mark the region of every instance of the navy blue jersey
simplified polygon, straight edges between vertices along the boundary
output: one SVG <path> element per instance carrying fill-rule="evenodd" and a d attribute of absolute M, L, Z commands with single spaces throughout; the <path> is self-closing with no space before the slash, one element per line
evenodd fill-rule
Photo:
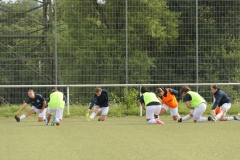
<path fill-rule="evenodd" d="M 212 107 L 212 110 L 216 108 L 217 106 L 220 107 L 225 103 L 231 103 L 230 99 L 224 91 L 220 90 L 219 90 L 215 92 L 214 95 L 215 101 Z"/>
<path fill-rule="evenodd" d="M 25 102 L 28 104 L 32 104 L 30 105 L 34 106 L 39 109 L 42 109 L 43 103 L 45 100 L 42 96 L 43 95 L 37 94 L 35 94 L 35 98 L 34 99 L 30 98 Z M 45 107 L 46 109 L 47 107 L 47 103 Z"/>
<path fill-rule="evenodd" d="M 191 101 L 192 99 L 191 95 L 188 93 L 186 93 L 183 99 L 183 102 Z"/>
<path fill-rule="evenodd" d="M 106 90 L 102 90 L 100 97 L 99 95 L 98 97 L 95 93 L 93 98 L 90 106 L 89 109 L 92 109 L 93 105 L 95 104 L 99 106 L 100 108 L 103 107 L 108 107 L 109 106 L 108 101 L 108 92 Z"/>

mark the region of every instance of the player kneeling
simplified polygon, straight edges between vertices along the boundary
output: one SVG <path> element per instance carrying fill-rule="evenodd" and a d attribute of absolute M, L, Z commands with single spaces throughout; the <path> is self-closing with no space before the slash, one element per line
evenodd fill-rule
<path fill-rule="evenodd" d="M 55 125 L 60 125 L 61 122 L 63 117 L 63 112 L 66 99 L 63 93 L 58 91 L 57 89 L 53 89 L 51 94 L 50 95 L 50 100 L 48 104 L 48 111 L 46 119 L 46 125 L 48 125 L 51 118 L 55 113 L 56 115 L 54 117 L 52 123 L 51 121 L 51 125 L 55 126 L 53 125 L 57 124 Z"/>

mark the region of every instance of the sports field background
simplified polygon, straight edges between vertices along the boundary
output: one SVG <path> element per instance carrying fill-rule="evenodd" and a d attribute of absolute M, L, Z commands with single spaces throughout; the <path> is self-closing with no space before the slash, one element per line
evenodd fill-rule
<path fill-rule="evenodd" d="M 87 122 L 84 117 L 64 118 L 61 126 L 45 126 L 45 122 L 37 122 L 37 118 L 33 117 L 28 118 L 19 123 L 16 122 L 14 118 L 0 118 L 0 160 L 13 160 L 17 159 L 24 160 L 53 160 L 62 160 L 66 159 L 70 160 L 81 159 L 103 159 L 107 160 L 124 159 L 131 159 L 158 160 L 162 159 L 195 160 L 201 159 L 208 160 L 221 160 L 226 159 L 239 160 L 240 132 L 240 121 L 216 122 L 195 123 L 191 120 L 182 123 L 174 122 L 170 116 L 162 116 L 161 119 L 166 123 L 163 125 L 148 125 L 145 120 L 145 117 L 130 117 L 110 117 L 104 122 L 98 122 L 96 117 L 92 122 Z"/>

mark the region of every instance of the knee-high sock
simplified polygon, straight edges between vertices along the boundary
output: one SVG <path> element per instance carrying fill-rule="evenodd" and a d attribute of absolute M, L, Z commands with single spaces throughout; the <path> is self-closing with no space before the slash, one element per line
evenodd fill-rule
<path fill-rule="evenodd" d="M 208 118 L 204 117 L 200 117 L 197 121 L 198 123 L 208 121 Z"/>
<path fill-rule="evenodd" d="M 95 112 L 94 112 L 90 115 L 90 119 L 92 119 L 96 116 Z"/>
<path fill-rule="evenodd" d="M 218 120 L 223 114 L 221 111 L 220 113 L 216 115 L 215 119 Z"/>
<path fill-rule="evenodd" d="M 184 121 L 188 120 L 192 118 L 190 115 L 187 115 L 181 119 Z"/>
<path fill-rule="evenodd" d="M 18 118 L 20 118 L 20 120 L 21 120 L 26 118 L 25 114 L 24 114 Z"/>

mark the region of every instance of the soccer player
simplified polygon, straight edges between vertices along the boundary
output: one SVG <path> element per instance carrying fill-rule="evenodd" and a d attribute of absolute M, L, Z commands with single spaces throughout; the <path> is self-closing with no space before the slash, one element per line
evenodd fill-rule
<path fill-rule="evenodd" d="M 210 121 L 211 119 L 216 122 L 217 120 L 222 121 L 239 120 L 240 120 L 236 115 L 228 117 L 226 117 L 227 110 L 228 111 L 231 107 L 231 103 L 230 99 L 227 94 L 223 91 L 216 85 L 211 85 L 210 89 L 211 89 L 212 94 L 213 94 L 215 99 L 214 103 L 212 107 L 211 114 L 212 115 L 208 117 Z M 216 110 L 215 112 L 216 107 L 219 107 L 219 112 L 216 116 Z"/>
<path fill-rule="evenodd" d="M 183 97 L 183 101 L 184 101 L 188 109 L 189 108 L 191 110 L 189 114 L 182 118 L 179 118 L 178 121 L 179 122 L 185 121 L 191 119 L 193 117 L 194 122 L 203 122 L 208 121 L 208 118 L 204 117 L 202 117 L 202 114 L 205 112 L 206 108 L 206 102 L 202 96 L 201 96 L 196 92 L 191 91 L 191 89 L 187 86 L 183 86 L 180 91 Z"/>
<path fill-rule="evenodd" d="M 158 117 L 159 114 L 161 109 L 161 104 L 159 100 L 156 95 L 156 94 L 153 93 L 148 91 L 145 87 L 142 86 L 141 88 L 141 92 L 142 96 L 140 98 L 140 102 L 143 109 L 146 110 L 146 120 L 148 124 L 163 124 L 165 123 L 156 118 L 154 117 Z"/>
<path fill-rule="evenodd" d="M 35 94 L 33 90 L 31 89 L 29 89 L 28 92 L 29 99 L 25 102 L 17 112 L 15 115 L 15 118 L 17 122 L 19 122 L 27 117 L 32 114 L 39 113 L 38 120 L 38 122 L 40 122 L 44 121 L 45 116 L 47 108 L 47 103 L 45 99 L 43 98 L 41 94 Z M 29 105 L 27 104 L 31 104 L 33 107 L 24 114 L 19 117 L 18 116 L 21 111 Z"/>
<path fill-rule="evenodd" d="M 101 117 L 97 120 L 100 121 L 105 121 L 109 110 L 109 101 L 108 92 L 106 90 L 102 90 L 100 87 L 96 87 L 95 89 L 95 93 L 89 108 L 86 113 L 87 122 L 88 121 L 93 120 L 95 116 L 101 111 Z M 89 117 L 89 113 L 94 105 L 95 104 L 94 110 L 90 116 Z"/>
<path fill-rule="evenodd" d="M 178 111 L 178 103 L 176 97 L 176 96 L 178 93 L 179 92 L 171 88 L 157 88 L 156 91 L 156 93 L 160 98 L 163 104 L 161 108 L 160 115 L 169 110 L 170 108 L 170 113 L 173 118 L 173 120 L 177 121 L 179 117 L 180 118 Z"/>
<path fill-rule="evenodd" d="M 48 105 L 48 111 L 46 119 L 46 125 L 48 125 L 51 118 L 54 114 L 56 114 L 53 119 L 52 123 L 51 124 L 53 127 L 56 123 L 57 126 L 60 125 L 61 122 L 63 117 L 63 112 L 66 100 L 66 98 L 63 93 L 57 90 L 58 89 L 53 89 L 51 94 L 50 95 L 50 99 Z"/>

